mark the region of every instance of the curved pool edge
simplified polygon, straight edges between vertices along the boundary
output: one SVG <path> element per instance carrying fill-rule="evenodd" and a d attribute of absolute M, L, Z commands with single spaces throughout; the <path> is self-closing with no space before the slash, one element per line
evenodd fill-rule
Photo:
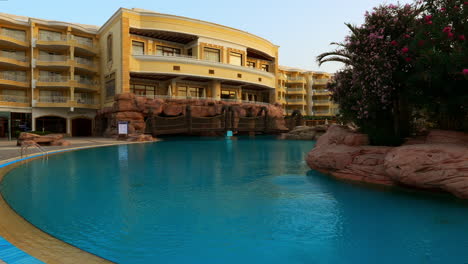
<path fill-rule="evenodd" d="M 78 263 L 101 264 L 114 263 L 110 261 L 78 248 L 54 237 L 38 228 L 26 220 L 20 215 L 16 213 L 4 199 L 0 192 L 0 237 L 2 237 L 19 249 L 45 263 L 50 264 L 74 264 Z M 90 146 L 71 148 L 54 151 L 50 151 L 40 154 L 33 154 L 26 157 L 18 157 L 7 160 L 0 164 L 0 184 L 5 175 L 12 170 L 31 161 L 42 158 L 47 155 L 55 155 L 73 151 L 95 148 L 133 144 L 150 143 L 156 142 L 123 142 L 114 144 L 105 144 Z"/>

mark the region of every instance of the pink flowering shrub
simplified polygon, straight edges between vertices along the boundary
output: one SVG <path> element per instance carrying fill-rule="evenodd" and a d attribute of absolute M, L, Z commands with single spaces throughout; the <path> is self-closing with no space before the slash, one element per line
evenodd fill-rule
<path fill-rule="evenodd" d="M 427 0 L 423 2 L 422 17 L 431 17 L 432 24 L 426 24 L 424 19 L 419 19 L 416 25 L 414 35 L 409 44 L 410 49 L 414 50 L 413 55 L 415 59 L 410 63 L 411 69 L 408 80 L 413 92 L 410 97 L 415 107 L 428 113 L 431 119 L 437 123 L 439 128 L 455 130 L 468 130 L 468 79 L 463 70 L 468 68 L 468 42 L 464 39 L 468 32 L 468 3 L 460 0 Z"/>
<path fill-rule="evenodd" d="M 365 21 L 363 25 L 357 26 L 348 25 L 351 32 L 346 38 L 344 43 L 332 43 L 340 46 L 336 51 L 321 54 L 317 59 L 320 64 L 329 61 L 341 61 L 347 66 L 335 75 L 335 82 L 330 87 L 334 93 L 333 98 L 340 106 L 340 112 L 344 120 L 356 123 L 364 133 L 368 134 L 373 145 L 393 145 L 400 144 L 403 138 L 409 136 L 412 119 L 420 113 L 425 113 L 435 120 L 441 128 L 460 129 L 445 125 L 441 113 L 451 113 L 457 109 L 454 118 L 460 121 L 466 119 L 468 107 L 468 75 L 464 73 L 468 66 L 467 43 L 465 39 L 468 29 L 467 18 L 468 5 L 458 0 L 426 0 L 416 2 L 411 5 L 382 5 L 365 14 Z"/>

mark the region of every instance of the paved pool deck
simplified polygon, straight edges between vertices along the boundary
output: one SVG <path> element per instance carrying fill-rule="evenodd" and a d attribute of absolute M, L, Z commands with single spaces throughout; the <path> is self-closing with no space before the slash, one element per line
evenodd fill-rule
<path fill-rule="evenodd" d="M 0 264 L 34 264 L 53 263 L 110 263 L 110 262 L 71 246 L 41 231 L 33 226 L 12 210 L 0 195 Z M 21 158 L 21 148 L 16 145 L 16 140 L 9 141 L 5 140 L 0 140 L 0 181 L 9 170 L 23 163 L 17 161 L 22 160 L 33 159 L 43 154 L 40 150 L 31 148 Z M 117 145 L 134 144 L 135 142 L 120 141 L 109 138 L 96 138 L 65 138 L 72 144 L 69 146 L 44 146 L 43 149 L 49 154 L 51 154 L 88 148 Z"/>

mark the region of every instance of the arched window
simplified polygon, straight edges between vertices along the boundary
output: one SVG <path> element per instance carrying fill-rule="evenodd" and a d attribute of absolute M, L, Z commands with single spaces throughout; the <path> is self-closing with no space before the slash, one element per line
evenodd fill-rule
<path fill-rule="evenodd" d="M 107 61 L 110 62 L 112 61 L 113 49 L 113 39 L 112 34 L 109 34 L 107 38 Z"/>

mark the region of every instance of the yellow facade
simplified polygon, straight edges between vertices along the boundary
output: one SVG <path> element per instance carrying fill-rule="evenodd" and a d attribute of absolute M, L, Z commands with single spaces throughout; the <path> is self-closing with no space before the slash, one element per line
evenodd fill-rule
<path fill-rule="evenodd" d="M 286 114 L 292 114 L 293 111 L 298 110 L 304 115 L 320 117 L 334 117 L 337 113 L 338 107 L 331 99 L 331 92 L 327 89 L 327 85 L 333 76 L 332 74 L 321 72 L 317 72 L 282 66 L 279 69 L 278 83 L 280 88 L 277 93 L 281 103 L 285 109 Z"/>
<path fill-rule="evenodd" d="M 76 119 L 87 119 L 92 121 L 98 109 L 113 106 L 115 93 L 134 92 L 137 96 L 172 98 L 212 98 L 220 100 L 252 101 L 266 103 L 280 103 L 288 109 L 302 109 L 306 114 L 316 108 L 307 106 L 313 101 L 311 97 L 322 98 L 317 94 L 312 96 L 309 79 L 320 80 L 327 78 L 310 72 L 302 73 L 279 70 L 278 47 L 267 40 L 247 32 L 216 24 L 184 17 L 157 13 L 140 9 L 127 9 L 121 8 L 101 27 L 0 14 L 0 137 L 5 136 L 5 118 L 10 112 L 14 127 L 28 119 L 32 130 L 61 130 L 57 131 L 74 135 Z M 316 109 L 323 109 L 317 105 Z"/>

